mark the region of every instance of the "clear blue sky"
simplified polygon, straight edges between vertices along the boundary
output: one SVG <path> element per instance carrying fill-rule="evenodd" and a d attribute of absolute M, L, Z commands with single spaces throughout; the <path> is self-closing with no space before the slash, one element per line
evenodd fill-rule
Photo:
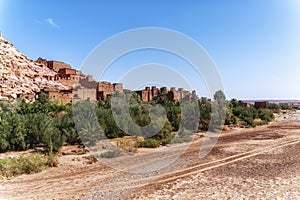
<path fill-rule="evenodd" d="M 192 1 L 158 0 L 103 1 L 91 0 L 43 0 L 0 0 L 0 28 L 4 37 L 10 41 L 22 52 L 34 60 L 40 56 L 49 60 L 59 60 L 71 64 L 73 68 L 79 69 L 81 64 L 92 49 L 110 36 L 129 29 L 144 27 L 162 27 L 176 30 L 190 36 L 203 46 L 214 61 L 222 77 L 227 98 L 250 99 L 300 99 L 300 0 L 196 0 Z M 149 62 L 157 62 L 174 66 L 177 71 L 188 77 L 192 72 L 187 71 L 186 63 L 171 55 L 155 51 L 138 52 L 116 62 L 111 70 L 103 77 L 110 82 L 118 81 L 117 77 L 133 66 Z M 200 97 L 207 95 L 203 88 L 203 80 L 197 80 L 191 74 L 190 81 Z"/>

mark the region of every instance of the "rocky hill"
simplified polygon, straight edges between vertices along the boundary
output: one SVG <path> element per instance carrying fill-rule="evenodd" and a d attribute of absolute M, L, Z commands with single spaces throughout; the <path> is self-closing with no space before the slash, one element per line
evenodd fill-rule
<path fill-rule="evenodd" d="M 44 89 L 61 90 L 68 89 L 68 87 L 56 81 L 50 80 L 46 77 L 55 77 L 56 73 L 47 67 L 43 65 L 30 60 L 27 56 L 23 54 L 14 47 L 14 45 L 0 36 L 0 99 L 15 98 L 20 95 L 31 94 L 37 93 Z"/>

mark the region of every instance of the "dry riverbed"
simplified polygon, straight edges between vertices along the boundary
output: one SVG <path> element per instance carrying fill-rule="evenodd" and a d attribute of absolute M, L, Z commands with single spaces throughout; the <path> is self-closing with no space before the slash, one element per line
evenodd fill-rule
<path fill-rule="evenodd" d="M 283 114 L 277 117 L 275 121 L 267 125 L 249 129 L 237 129 L 223 132 L 217 143 L 209 154 L 205 158 L 199 159 L 198 154 L 204 138 L 197 135 L 192 143 L 176 144 L 152 150 L 143 150 L 133 155 L 129 154 L 118 158 L 110 159 L 101 159 L 98 163 L 89 164 L 88 159 L 89 154 L 79 155 L 65 155 L 60 158 L 60 167 L 50 168 L 38 174 L 24 175 L 7 180 L 0 180 L 0 199 L 137 199 L 299 199 L 300 193 L 300 136 L 300 112 Z"/>

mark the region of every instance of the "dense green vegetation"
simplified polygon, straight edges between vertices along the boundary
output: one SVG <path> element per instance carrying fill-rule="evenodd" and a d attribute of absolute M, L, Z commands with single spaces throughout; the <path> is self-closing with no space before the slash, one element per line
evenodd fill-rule
<path fill-rule="evenodd" d="M 242 124 L 246 126 L 254 126 L 268 123 L 274 119 L 273 111 L 267 108 L 265 109 L 256 109 L 252 106 L 249 107 L 245 106 L 243 102 L 233 99 L 229 102 L 228 103 L 228 107 L 226 117 L 226 123 L 224 124 Z"/>
<path fill-rule="evenodd" d="M 5 101 L 0 101 L 0 152 L 11 150 L 25 150 L 30 148 L 34 148 L 38 146 L 43 146 L 46 152 L 52 153 L 53 152 L 57 152 L 66 141 L 71 144 L 78 142 L 78 136 L 75 130 L 71 114 L 72 106 L 68 104 L 65 105 L 61 103 L 50 101 L 48 96 L 44 94 L 41 94 L 39 99 L 33 103 L 28 103 L 20 99 L 12 103 Z"/>
<path fill-rule="evenodd" d="M 137 147 L 143 147 L 152 148 L 156 148 L 160 146 L 160 145 L 159 141 L 154 139 L 149 138 L 147 139 L 146 140 L 137 142 Z"/>
<path fill-rule="evenodd" d="M 286 103 L 278 103 L 280 104 L 272 103 L 267 103 L 267 108 L 272 110 L 274 112 L 279 112 L 281 110 L 286 110 L 290 109 L 289 105 Z"/>
<path fill-rule="evenodd" d="M 33 103 L 29 103 L 19 99 L 13 102 L 0 101 L 0 152 L 11 150 L 18 151 L 38 147 L 44 147 L 45 151 L 49 153 L 56 152 L 61 148 L 63 144 L 80 144 L 83 140 L 85 145 L 94 145 L 98 139 L 113 138 L 127 136 L 129 131 L 134 132 L 136 136 L 147 136 L 149 139 L 139 143 L 138 146 L 157 146 L 157 143 L 163 145 L 174 142 L 182 142 L 191 140 L 190 135 L 196 131 L 205 131 L 209 129 L 220 129 L 225 120 L 225 124 L 241 124 L 245 126 L 254 126 L 270 122 L 274 117 L 272 111 L 276 111 L 289 108 L 286 104 L 278 105 L 268 104 L 268 109 L 256 109 L 252 106 L 248 107 L 242 102 L 235 99 L 227 101 L 223 92 L 217 91 L 213 100 L 206 98 L 199 98 L 193 97 L 194 101 L 178 102 L 173 102 L 168 100 L 167 95 L 161 92 L 150 102 L 146 103 L 141 101 L 140 97 L 136 94 L 130 95 L 130 104 L 126 105 L 119 101 L 119 105 L 112 109 L 110 99 L 96 103 L 86 102 L 81 102 L 73 104 L 64 104 L 50 100 L 46 94 L 41 94 L 38 99 Z M 130 118 L 136 126 L 132 126 L 130 130 L 122 128 L 116 122 L 112 110 L 118 114 L 129 112 Z M 151 122 L 149 114 L 152 107 L 152 112 L 156 112 L 156 117 L 153 121 L 158 121 L 165 120 L 163 127 L 154 135 L 143 132 L 145 126 L 150 126 L 150 132 L 157 129 L 156 124 Z M 166 112 L 166 119 L 164 119 L 164 113 L 159 109 L 153 109 L 155 104 L 160 104 Z M 122 127 L 126 127 L 128 121 L 120 119 L 118 123 L 123 123 Z M 199 108 L 199 113 L 189 114 L 194 112 Z M 178 132 L 176 136 L 171 132 Z M 185 113 L 181 111 L 183 109 Z"/>
<path fill-rule="evenodd" d="M 56 156 L 54 155 L 50 155 L 46 156 L 36 153 L 35 154 L 31 154 L 26 156 L 11 158 L 0 159 L 0 177 L 5 177 L 7 178 L 15 176 L 22 174 L 27 174 L 39 172 L 48 167 L 53 167 L 58 165 L 58 161 Z"/>

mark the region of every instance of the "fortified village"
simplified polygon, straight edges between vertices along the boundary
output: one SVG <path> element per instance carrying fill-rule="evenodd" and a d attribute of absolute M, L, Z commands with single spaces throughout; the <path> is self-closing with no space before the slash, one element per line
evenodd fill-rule
<path fill-rule="evenodd" d="M 48 93 L 51 99 L 66 103 L 78 100 L 89 100 L 93 101 L 100 100 L 105 100 L 115 92 L 123 93 L 123 83 L 113 83 L 102 81 L 101 82 L 95 81 L 91 75 L 84 75 L 80 70 L 72 69 L 70 65 L 63 62 L 55 61 L 48 61 L 40 57 L 35 61 L 30 59 L 15 48 L 14 45 L 2 37 L 2 33 L 0 31 L 0 99 L 15 99 L 19 97 L 33 102 L 38 96 L 42 92 Z M 165 87 L 159 88 L 153 86 L 151 87 L 146 87 L 142 90 L 134 91 L 140 96 L 142 101 L 147 102 L 151 101 L 159 92 L 166 94 L 169 100 L 177 102 L 183 99 L 188 99 L 195 95 L 195 91 L 190 92 L 180 88 L 177 89 L 173 87 L 169 89 Z M 246 101 L 246 106 L 250 106 L 251 103 L 257 108 L 265 108 L 267 103 L 265 101 L 261 102 L 252 102 Z M 300 106 L 294 102 L 292 106 L 298 107 Z"/>
<path fill-rule="evenodd" d="M 70 88 L 66 90 L 60 90 L 46 89 L 42 91 L 49 93 L 50 99 L 61 101 L 66 103 L 76 99 L 83 100 L 89 100 L 93 101 L 100 100 L 105 100 L 115 92 L 123 93 L 123 83 L 112 83 L 104 81 L 99 82 L 95 81 L 91 75 L 84 75 L 80 70 L 72 69 L 70 65 L 62 62 L 56 61 L 48 61 L 39 57 L 36 62 L 47 67 L 57 73 L 51 76 L 46 76 L 47 80 L 54 80 L 59 82 Z M 164 94 L 166 94 L 169 100 L 174 101 L 178 101 L 185 98 L 191 98 L 192 95 L 195 95 L 195 91 L 191 92 L 187 91 L 182 88 L 176 90 L 175 86 L 169 89 L 166 87 L 162 87 L 161 90 Z M 140 96 L 142 101 L 147 102 L 151 101 L 157 94 L 160 89 L 155 86 L 150 87 L 145 87 L 145 89 L 141 90 L 134 91 Z"/>
<path fill-rule="evenodd" d="M 101 81 L 102 82 L 95 81 L 91 75 L 84 75 L 80 70 L 72 69 L 70 65 L 63 62 L 55 61 L 48 61 L 40 57 L 35 61 L 30 59 L 15 48 L 13 44 L 3 38 L 1 33 L 0 38 L 0 99 L 14 99 L 19 97 L 33 102 L 38 96 L 42 92 L 48 93 L 51 99 L 67 103 L 76 100 L 89 100 L 93 101 L 100 100 L 105 100 L 115 92 L 123 93 L 123 83 L 113 83 Z M 169 89 L 165 87 L 159 89 L 172 101 L 179 101 L 180 99 L 189 98 L 196 93 L 194 92 L 185 91 L 182 87 L 177 90 L 173 87 Z M 152 87 L 146 87 L 143 90 L 133 91 L 140 95 L 142 101 L 147 102 L 157 95 L 159 88 L 154 86 Z"/>

